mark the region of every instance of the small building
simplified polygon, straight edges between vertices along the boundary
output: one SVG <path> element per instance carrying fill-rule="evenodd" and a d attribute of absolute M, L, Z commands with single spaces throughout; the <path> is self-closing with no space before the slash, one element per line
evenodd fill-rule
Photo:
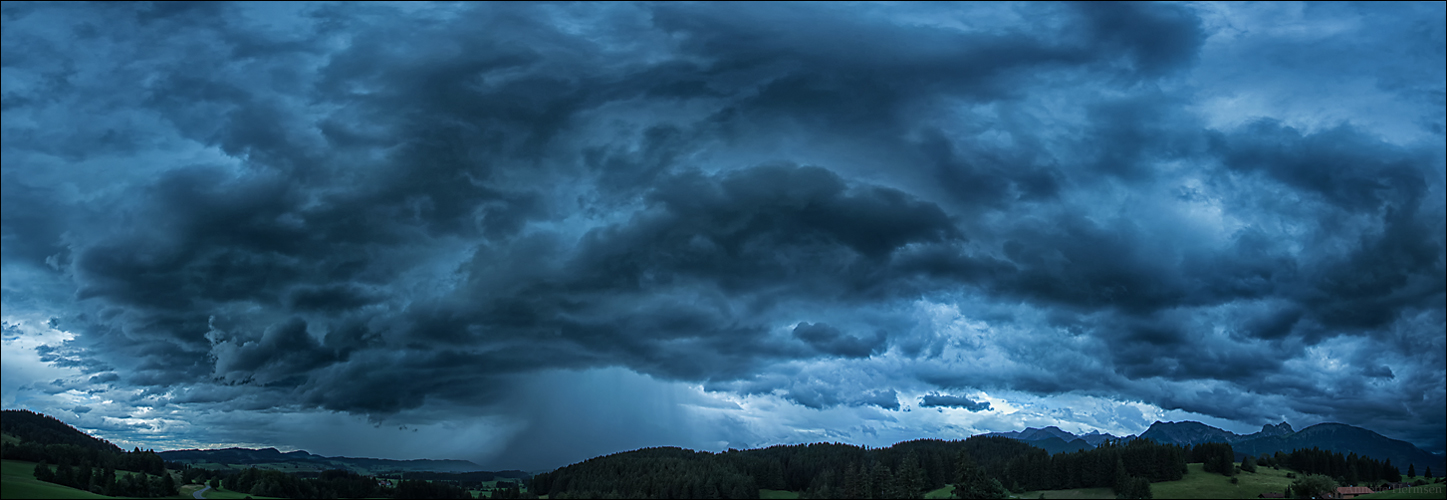
<path fill-rule="evenodd" d="M 1412 485 L 1410 483 L 1400 482 L 1393 482 L 1389 483 L 1383 483 L 1376 491 L 1385 491 L 1398 489 L 1403 488 L 1409 487 Z"/>
<path fill-rule="evenodd" d="M 1351 487 L 1338 487 L 1336 490 L 1336 498 L 1345 499 L 1351 499 L 1361 495 L 1364 495 L 1374 493 L 1374 491 L 1367 487 L 1349 486 Z"/>

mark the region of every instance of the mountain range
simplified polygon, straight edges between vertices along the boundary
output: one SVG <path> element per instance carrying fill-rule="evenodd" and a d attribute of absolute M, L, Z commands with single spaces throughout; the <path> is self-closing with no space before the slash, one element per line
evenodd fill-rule
<path fill-rule="evenodd" d="M 1260 432 L 1242 435 L 1194 421 L 1170 422 L 1157 421 L 1139 436 L 1120 437 L 1096 431 L 1079 436 L 1054 426 L 984 434 L 1019 440 L 1052 453 L 1070 452 L 1094 448 L 1107 440 L 1150 439 L 1162 444 L 1191 445 L 1213 442 L 1230 443 L 1238 458 L 1313 448 L 1348 454 L 1354 453 L 1380 460 L 1387 460 L 1404 472 L 1409 464 L 1421 471 L 1430 466 L 1439 474 L 1447 471 L 1444 455 L 1429 453 L 1407 442 L 1390 438 L 1364 428 L 1338 423 L 1321 423 L 1296 431 L 1287 423 L 1265 425 Z M 295 472 L 343 469 L 365 474 L 396 472 L 478 472 L 482 467 L 466 460 L 398 460 L 315 455 L 305 451 L 282 452 L 274 448 L 257 449 L 228 448 L 222 449 L 161 451 L 156 454 L 165 460 L 179 463 L 239 466 L 259 466 Z M 8 445 L 13 441 L 27 441 L 42 444 L 69 444 L 109 453 L 122 452 L 115 445 L 84 433 L 54 418 L 27 411 L 5 410 L 0 425 Z M 523 478 L 530 474 L 520 471 L 487 472 L 498 477 Z"/>
<path fill-rule="evenodd" d="M 1367 429 L 1339 423 L 1321 423 L 1296 431 L 1286 422 L 1265 425 L 1259 433 L 1238 434 L 1195 421 L 1169 422 L 1156 421 L 1141 435 L 1119 437 L 1094 431 L 1088 434 L 1077 435 L 1053 426 L 1042 428 L 1029 428 L 1019 431 L 989 433 L 984 435 L 1006 437 L 1023 441 L 1054 454 L 1092 448 L 1107 440 L 1124 440 L 1144 438 L 1160 443 L 1186 446 L 1213 442 L 1230 443 L 1238 460 L 1248 455 L 1255 456 L 1272 453 L 1314 448 L 1347 454 L 1352 453 L 1388 461 L 1405 472 L 1407 465 L 1415 464 L 1419 469 L 1430 467 L 1437 471 L 1447 470 L 1443 455 L 1430 453 L 1404 441 L 1392 439 Z"/>

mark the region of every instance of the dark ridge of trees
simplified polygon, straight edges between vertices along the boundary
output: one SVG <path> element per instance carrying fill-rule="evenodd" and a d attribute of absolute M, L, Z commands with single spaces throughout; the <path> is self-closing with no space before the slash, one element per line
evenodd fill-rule
<path fill-rule="evenodd" d="M 61 421 L 50 416 L 26 410 L 2 410 L 0 414 L 0 431 L 25 441 L 43 445 L 68 445 L 104 453 L 122 453 L 122 449 L 108 441 L 88 435 Z"/>
<path fill-rule="evenodd" d="M 759 485 L 742 471 L 739 464 L 725 454 L 694 451 L 672 447 L 650 448 L 598 457 L 533 477 L 531 491 L 538 494 L 548 494 L 550 498 L 757 498 Z"/>
<path fill-rule="evenodd" d="M 219 484 L 221 488 L 254 496 L 267 496 L 287 498 L 464 498 L 455 496 L 459 490 L 466 495 L 466 490 L 456 485 L 440 482 L 435 483 L 409 480 L 400 482 L 396 488 L 380 486 L 376 478 L 342 470 L 328 470 L 320 472 L 315 478 L 304 478 L 292 473 L 265 469 L 249 468 L 241 471 L 222 475 Z"/>
<path fill-rule="evenodd" d="M 37 479 L 103 495 L 150 498 L 176 495 L 178 490 L 175 480 L 167 471 L 165 461 L 152 451 L 136 449 L 127 453 L 108 442 L 85 434 L 51 417 L 21 410 L 4 410 L 6 433 L 21 439 L 20 443 L 0 445 L 0 456 L 5 459 L 38 462 L 34 474 Z M 136 474 L 117 474 L 117 471 L 128 471 Z"/>
<path fill-rule="evenodd" d="M 166 469 L 166 462 L 151 450 L 142 451 L 138 448 L 128 452 L 121 452 L 118 448 L 113 452 L 70 444 L 42 444 L 25 441 L 17 444 L 7 444 L 0 448 L 0 456 L 6 459 L 36 462 L 44 461 L 55 464 L 87 465 L 94 467 L 146 473 L 160 476 Z"/>
<path fill-rule="evenodd" d="M 118 475 L 114 468 L 99 468 L 85 462 L 72 466 L 70 462 L 61 461 L 53 470 L 48 462 L 42 460 L 35 466 L 34 477 L 39 480 L 108 496 L 136 497 L 145 498 L 174 496 L 179 493 L 178 486 L 170 473 L 154 475 L 144 473 L 122 474 Z"/>
<path fill-rule="evenodd" d="M 1151 482 L 1180 480 L 1186 472 L 1187 450 L 1179 446 L 1158 444 L 1148 439 L 1137 439 L 1126 442 L 1108 441 L 1093 449 L 1049 455 L 1042 452 L 1025 455 L 1012 460 L 1005 474 L 995 475 L 1012 491 L 1045 490 L 1102 487 L 1110 487 L 1120 492 L 1136 477 Z"/>
<path fill-rule="evenodd" d="M 773 446 L 763 449 L 712 453 L 670 448 L 651 448 L 599 457 L 533 477 L 531 491 L 554 498 L 610 497 L 635 498 L 756 498 L 758 488 L 801 491 L 809 498 L 918 498 L 924 493 L 961 480 L 962 473 L 971 481 L 971 488 L 963 495 L 994 494 L 993 482 L 1013 491 L 1091 487 L 1138 488 L 1138 483 L 1125 484 L 1137 477 L 1147 482 L 1180 479 L 1185 471 L 1185 450 L 1178 446 L 1157 444 L 1148 440 L 1136 440 L 1123 444 L 1110 441 L 1095 449 L 1051 455 L 1046 451 L 1009 438 L 977 436 L 959 442 L 932 439 L 903 442 L 887 448 L 874 449 L 836 443 Z"/>
<path fill-rule="evenodd" d="M 1305 474 L 1326 476 L 1344 485 L 1352 485 L 1383 482 L 1401 482 L 1402 475 L 1390 460 L 1380 461 L 1353 453 L 1346 455 L 1314 447 L 1310 449 L 1299 449 L 1286 453 L 1278 452 L 1269 457 L 1262 455 L 1272 466 L 1283 467 Z"/>
<path fill-rule="evenodd" d="M 395 490 L 395 494 L 393 498 L 404 499 L 472 499 L 471 494 L 465 488 L 446 482 L 433 482 L 422 480 L 409 480 L 401 480 Z"/>
<path fill-rule="evenodd" d="M 1203 463 L 1203 471 L 1216 473 L 1228 476 L 1236 475 L 1235 455 L 1230 444 L 1226 443 L 1202 443 L 1190 447 L 1187 452 L 1187 463 Z"/>

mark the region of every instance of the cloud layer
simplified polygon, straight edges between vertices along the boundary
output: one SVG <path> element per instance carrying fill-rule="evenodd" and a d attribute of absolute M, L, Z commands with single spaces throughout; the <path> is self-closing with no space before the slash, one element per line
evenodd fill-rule
<path fill-rule="evenodd" d="M 1112 4 L 934 5 L 420 5 L 5 5 L 3 117 L 3 281 L 6 348 L 5 405 L 71 409 L 94 427 L 132 421 L 136 408 L 164 408 L 177 421 L 271 413 L 343 415 L 426 427 L 478 415 L 496 419 L 495 451 L 547 438 L 581 374 L 630 373 L 606 392 L 639 397 L 657 383 L 682 391 L 664 403 L 719 415 L 706 433 L 675 417 L 596 448 L 675 443 L 703 446 L 808 438 L 817 427 L 857 441 L 886 423 L 905 435 L 939 430 L 905 415 L 912 405 L 965 410 L 979 420 L 1033 406 L 1050 416 L 1071 398 L 1093 398 L 1240 423 L 1342 421 L 1440 450 L 1447 444 L 1445 328 L 1443 6 Z M 769 416 L 798 424 L 783 438 L 748 423 Z M 1115 417 L 1061 419 L 1121 434 Z M 530 452 L 541 466 L 580 457 Z M 200 431 L 174 431 L 171 438 L 206 441 Z M 1017 405 L 982 397 L 1012 393 Z"/>

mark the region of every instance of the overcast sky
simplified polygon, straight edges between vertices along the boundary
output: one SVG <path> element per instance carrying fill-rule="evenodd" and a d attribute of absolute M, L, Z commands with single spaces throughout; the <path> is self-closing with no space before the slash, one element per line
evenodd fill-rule
<path fill-rule="evenodd" d="M 247 4 L 3 4 L 3 407 L 42 411 L 129 447 L 274 446 L 330 455 L 470 459 L 489 468 L 545 469 L 606 453 L 660 444 L 714 450 L 823 440 L 873 445 L 1055 424 L 1071 432 L 1139 433 L 1156 420 L 1192 419 L 1246 434 L 1268 423 L 1347 422 L 1439 452 L 1447 445 L 1447 321 L 1444 317 L 1444 4 L 1374 4 Z"/>

